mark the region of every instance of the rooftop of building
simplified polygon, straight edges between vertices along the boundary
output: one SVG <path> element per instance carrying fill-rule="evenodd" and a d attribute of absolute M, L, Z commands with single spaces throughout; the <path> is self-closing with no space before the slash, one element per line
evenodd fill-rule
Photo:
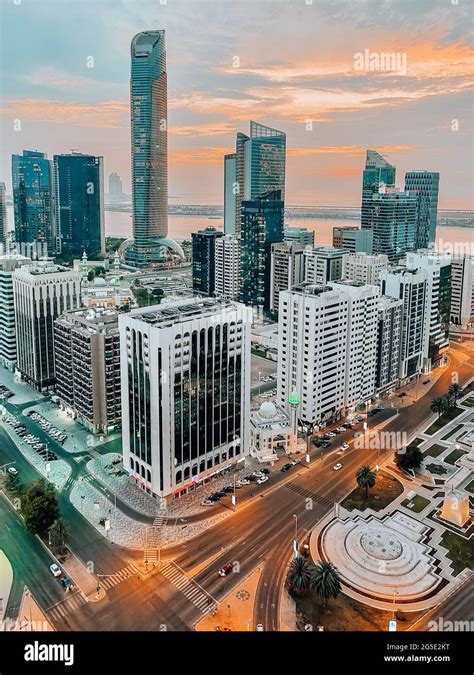
<path fill-rule="evenodd" d="M 63 313 L 56 321 L 59 323 L 73 324 L 80 325 L 93 330 L 104 329 L 118 327 L 118 314 L 115 310 L 103 308 L 82 308 Z"/>
<path fill-rule="evenodd" d="M 66 273 L 76 276 L 80 279 L 80 274 L 71 269 L 58 264 L 54 263 L 52 259 L 42 259 L 35 261 L 31 261 L 31 264 L 26 264 L 15 270 L 15 274 L 24 276 L 25 275 L 36 277 L 37 276 L 43 276 L 51 274 Z"/>
<path fill-rule="evenodd" d="M 139 320 L 152 325 L 169 324 L 187 321 L 214 314 L 217 312 L 231 311 L 240 307 L 235 303 L 227 300 L 215 298 L 190 298 L 168 303 L 164 306 L 159 305 L 133 310 L 126 316 Z"/>

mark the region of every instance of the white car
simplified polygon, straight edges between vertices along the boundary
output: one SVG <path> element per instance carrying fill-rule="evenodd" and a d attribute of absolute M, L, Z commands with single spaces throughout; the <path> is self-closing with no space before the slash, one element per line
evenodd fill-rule
<path fill-rule="evenodd" d="M 343 433 L 347 430 L 343 427 L 339 427 L 338 429 L 337 427 L 337 431 L 341 433 Z"/>
<path fill-rule="evenodd" d="M 58 565 L 55 563 L 53 563 L 49 568 L 51 572 L 54 577 L 58 577 L 61 576 L 62 572 Z"/>
<path fill-rule="evenodd" d="M 268 476 L 265 475 L 257 479 L 257 484 L 261 484 L 266 482 L 268 480 Z"/>
<path fill-rule="evenodd" d="M 336 434 L 333 432 L 329 432 L 325 435 L 330 438 L 334 438 L 337 434 Z"/>
<path fill-rule="evenodd" d="M 263 624 L 259 623 L 256 628 L 257 632 L 264 632 L 264 628 Z"/>
<path fill-rule="evenodd" d="M 201 504 L 204 506 L 211 506 L 215 503 L 214 502 L 208 499 L 206 499 L 201 502 Z"/>
<path fill-rule="evenodd" d="M 241 485 L 250 485 L 250 481 L 244 478 L 239 481 Z"/>
<path fill-rule="evenodd" d="M 346 442 L 344 443 L 343 443 L 341 447 L 343 450 L 347 450 L 349 448 L 349 444 Z"/>
<path fill-rule="evenodd" d="M 337 471 L 341 469 L 343 465 L 341 463 L 337 463 L 337 464 L 333 466 L 333 470 L 336 471 Z"/>
<path fill-rule="evenodd" d="M 18 473 L 17 469 L 14 467 L 12 466 L 8 468 L 8 473 L 10 473 L 12 475 L 17 475 Z"/>

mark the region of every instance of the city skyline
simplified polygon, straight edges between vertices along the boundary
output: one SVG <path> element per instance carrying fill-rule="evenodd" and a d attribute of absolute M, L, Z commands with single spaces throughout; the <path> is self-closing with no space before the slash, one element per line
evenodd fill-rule
<path fill-rule="evenodd" d="M 392 4 L 367 2 L 359 7 L 356 17 L 345 2 L 292 5 L 278 2 L 277 20 L 266 16 L 268 31 L 259 34 L 259 47 L 255 47 L 255 26 L 265 15 L 267 3 L 257 3 L 249 15 L 247 2 L 222 3 L 217 10 L 214 3 L 202 2 L 199 9 L 177 0 L 166 5 L 128 2 L 73 6 L 67 20 L 79 27 L 71 36 L 51 3 L 28 7 L 28 20 L 36 28 L 19 55 L 8 42 L 23 20 L 24 5 L 2 7 L 5 25 L 3 86 L 5 142 L 2 175 L 10 195 L 9 154 L 35 148 L 51 157 L 77 147 L 83 152 L 103 156 L 106 175 L 115 170 L 122 176 L 126 193 L 130 190 L 129 47 L 133 34 L 147 29 L 167 31 L 169 106 L 169 203 L 223 204 L 223 156 L 234 151 L 236 133 L 245 131 L 249 118 L 283 131 L 287 136 L 286 204 L 355 206 L 359 203 L 361 174 L 367 147 L 389 156 L 399 175 L 417 169 L 444 172 L 440 188 L 440 208 L 472 209 L 469 131 L 469 86 L 468 7 L 437 2 Z M 357 54 L 369 59 L 385 53 L 400 56 L 398 71 L 369 70 L 371 64 L 360 65 Z M 278 46 L 286 29 L 298 34 L 298 40 L 286 45 L 284 58 Z M 56 55 L 67 33 L 69 43 L 59 68 Z M 345 30 L 355 19 L 358 31 Z M 9 131 L 18 119 L 22 130 Z M 212 31 L 208 26 L 212 11 Z"/>

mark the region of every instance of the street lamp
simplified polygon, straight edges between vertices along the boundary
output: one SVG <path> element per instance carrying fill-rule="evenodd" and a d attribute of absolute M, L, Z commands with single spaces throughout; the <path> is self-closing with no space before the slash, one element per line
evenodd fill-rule
<path fill-rule="evenodd" d="M 293 514 L 293 518 L 295 519 L 295 524 L 294 543 L 294 547 L 293 545 L 294 551 L 294 558 L 298 558 L 298 543 L 297 538 L 298 522 L 298 518 L 296 514 Z"/>

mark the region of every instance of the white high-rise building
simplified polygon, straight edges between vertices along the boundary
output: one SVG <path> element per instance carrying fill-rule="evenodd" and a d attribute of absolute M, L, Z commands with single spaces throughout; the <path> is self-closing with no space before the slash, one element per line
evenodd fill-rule
<path fill-rule="evenodd" d="M 464 255 L 451 256 L 452 277 L 451 282 L 452 288 L 451 299 L 450 322 L 459 326 L 467 326 L 474 322 L 474 256 Z"/>
<path fill-rule="evenodd" d="M 393 267 L 380 272 L 380 282 L 382 295 L 403 300 L 403 305 L 400 346 L 399 375 L 402 384 L 420 372 L 424 363 L 424 337 L 426 329 L 426 309 L 427 275 L 424 270 L 419 271 L 402 267 Z"/>
<path fill-rule="evenodd" d="M 26 264 L 31 264 L 31 259 L 19 254 L 0 255 L 0 363 L 12 371 L 16 363 L 17 354 L 16 345 L 15 316 L 13 288 L 13 281 L 12 277 L 14 270 Z"/>
<path fill-rule="evenodd" d="M 238 300 L 240 293 L 240 257 L 241 249 L 239 237 L 235 235 L 227 235 L 215 239 L 215 285 L 214 292 L 217 297 L 228 300 Z"/>
<path fill-rule="evenodd" d="M 12 275 L 15 313 L 17 356 L 17 367 L 26 381 L 41 392 L 52 387 L 55 381 L 54 346 L 54 321 L 62 312 L 79 308 L 81 295 L 80 291 L 81 279 L 80 273 L 65 268 L 48 261 L 38 261 L 15 270 Z"/>
<path fill-rule="evenodd" d="M 296 397 L 299 402 L 297 416 L 304 424 L 311 425 L 324 423 L 368 400 L 375 394 L 375 383 L 379 287 L 349 281 L 343 281 L 324 285 L 316 285 L 305 282 L 288 291 L 280 291 L 278 350 L 278 375 L 277 398 L 278 404 L 290 410 L 289 400 Z"/>
<path fill-rule="evenodd" d="M 389 266 L 388 258 L 385 254 L 373 255 L 369 255 L 365 253 L 351 253 L 343 257 L 342 278 L 349 279 L 360 282 L 365 284 L 378 285 L 379 281 L 379 274 L 381 270 Z"/>
<path fill-rule="evenodd" d="M 218 473 L 243 459 L 249 452 L 251 310 L 237 303 L 211 298 L 194 298 L 140 309 L 120 316 L 123 454 L 124 463 L 140 486 L 155 497 L 176 496 L 193 489 L 206 478 Z"/>
<path fill-rule="evenodd" d="M 331 281 L 342 279 L 343 263 L 344 256 L 350 253 L 345 249 L 338 249 L 334 247 L 326 246 L 316 246 L 312 247 L 306 247 L 304 253 L 305 281 L 314 284 L 325 284 Z"/>
<path fill-rule="evenodd" d="M 378 306 L 378 330 L 376 380 L 376 390 L 379 395 L 389 393 L 397 387 L 399 379 L 400 359 L 401 335 L 403 316 L 403 300 L 384 296 L 380 296 Z"/>
<path fill-rule="evenodd" d="M 293 242 L 289 243 L 284 242 L 271 244 L 271 270 L 270 293 L 270 310 L 274 312 L 278 312 L 280 291 L 289 289 L 294 285 L 298 284 L 304 280 L 304 246 Z"/>
<path fill-rule="evenodd" d="M 426 292 L 425 325 L 425 330 L 423 338 L 424 362 L 424 370 L 429 370 L 443 361 L 444 354 L 449 345 L 449 331 L 451 296 L 451 257 L 446 254 L 437 253 L 432 250 L 420 250 L 416 252 L 410 252 L 406 254 L 406 268 L 425 271 L 427 280 Z"/>

